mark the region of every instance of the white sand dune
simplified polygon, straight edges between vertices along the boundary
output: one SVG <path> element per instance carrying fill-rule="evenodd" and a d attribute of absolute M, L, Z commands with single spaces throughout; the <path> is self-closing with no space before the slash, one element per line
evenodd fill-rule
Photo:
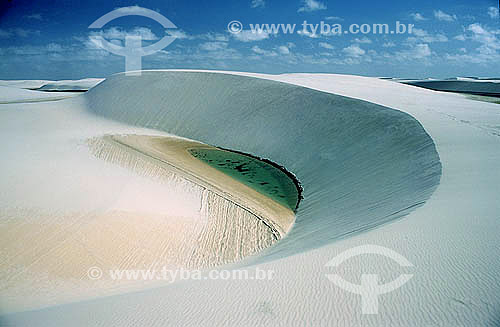
<path fill-rule="evenodd" d="M 32 89 L 30 90 L 36 89 L 41 87 L 45 84 L 52 81 L 42 80 L 0 80 L 0 86 L 15 87 L 15 88 L 26 89 Z"/>
<path fill-rule="evenodd" d="M 48 81 L 37 90 L 44 91 L 86 91 L 102 82 L 105 79 L 97 78 L 86 78 L 88 79 L 74 80 L 68 80 L 52 81 Z"/>
<path fill-rule="evenodd" d="M 304 186 L 304 199 L 297 214 L 296 224 L 290 234 L 271 250 L 277 257 L 320 246 L 348 235 L 369 229 L 402 216 L 425 202 L 438 183 L 441 169 L 438 156 L 431 139 L 417 121 L 407 114 L 369 103 L 273 81 L 225 74 L 194 72 L 144 72 L 141 77 L 129 79 L 119 75 L 113 76 L 85 95 L 86 104 L 95 114 L 134 125 L 158 129 L 180 136 L 229 149 L 238 150 L 271 160 L 286 167 L 295 174 Z M 142 89 L 139 95 L 132 97 L 117 90 L 131 90 L 135 88 Z"/>
<path fill-rule="evenodd" d="M 105 79 L 99 78 L 85 78 L 87 79 L 73 80 L 61 80 L 57 81 L 43 80 L 0 80 L 0 86 L 4 86 L 17 88 L 24 89 L 34 90 L 49 91 L 85 91 L 93 87 L 103 81 Z"/>
<path fill-rule="evenodd" d="M 73 96 L 78 95 L 78 93 L 66 92 L 63 94 L 52 94 L 44 92 L 28 90 L 5 86 L 0 86 L 0 104 L 32 102 L 53 101 L 68 98 Z"/>
<path fill-rule="evenodd" d="M 161 135 L 165 132 L 271 159 L 293 172 L 304 185 L 304 199 L 297 212 L 296 224 L 285 238 L 267 250 L 236 265 L 275 270 L 273 281 L 235 280 L 189 281 L 142 291 L 1 316 L 3 324 L 18 326 L 104 325 L 111 326 L 220 325 L 326 325 L 353 326 L 498 325 L 500 262 L 498 258 L 500 243 L 498 236 L 500 204 L 498 197 L 500 149 L 498 105 L 468 100 L 454 94 L 445 94 L 372 78 L 324 74 L 265 75 L 240 73 L 221 74 L 201 72 L 145 72 L 139 77 L 113 76 L 83 96 L 52 103 L 2 105 L 0 122 L 9 122 L 0 130 L 4 139 L 13 139 L 1 149 L 10 159 L 1 162 L 0 177 L 5 183 L 0 194 L 0 201 L 14 208 L 41 207 L 66 211 L 98 210 L 104 207 L 122 211 L 139 189 L 152 198 L 159 190 L 156 182 L 146 180 L 131 171 L 95 158 L 85 145 L 86 139 L 106 134 L 128 134 Z M 378 244 L 395 250 L 412 261 L 414 278 L 400 289 L 381 297 L 379 315 L 361 315 L 360 296 L 340 290 L 324 276 L 333 270 L 324 266 L 330 259 L 347 248 L 365 244 Z M 378 273 L 388 282 L 404 270 L 382 258 L 363 257 L 363 261 L 353 258 L 335 271 L 356 283 L 362 273 Z M 148 202 L 135 201 L 135 210 L 144 210 L 155 202 L 155 212 L 166 212 L 175 204 L 152 200 Z M 162 194 L 174 194 L 167 185 L 161 187 Z M 115 192 L 129 184 L 132 192 Z M 0 291 L 2 303 L 8 301 Z M 107 240 L 106 233 L 97 239 Z"/>

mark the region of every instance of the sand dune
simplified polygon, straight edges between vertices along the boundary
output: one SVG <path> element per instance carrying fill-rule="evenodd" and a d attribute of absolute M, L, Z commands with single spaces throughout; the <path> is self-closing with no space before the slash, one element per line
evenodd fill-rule
<path fill-rule="evenodd" d="M 17 103 L 35 102 L 50 101 L 54 101 L 63 99 L 71 97 L 76 95 L 79 93 L 74 93 L 68 92 L 61 95 L 59 94 L 57 95 L 38 91 L 34 91 L 28 90 L 5 86 L 0 86 L 0 104 Z"/>
<path fill-rule="evenodd" d="M 205 164 L 191 155 L 187 149 L 212 148 L 200 143 L 172 137 L 128 136 L 108 136 L 90 139 L 89 144 L 93 154 L 99 158 L 126 168 L 141 176 L 165 185 L 184 200 L 169 206 L 167 212 L 150 212 L 154 207 L 145 212 L 130 205 L 117 204 L 121 209 L 109 209 L 104 212 L 46 212 L 43 208 L 29 209 L 14 208 L 0 211 L 2 227 L 0 231 L 2 254 L 0 285 L 3 310 L 22 310 L 53 305 L 100 296 L 120 293 L 172 282 L 167 280 L 113 280 L 109 275 L 97 280 L 88 279 L 87 272 L 90 267 L 98 267 L 104 272 L 114 269 L 130 270 L 135 269 L 194 269 L 207 268 L 234 262 L 267 248 L 283 237 L 293 223 L 295 216 L 291 209 L 287 208 Z M 195 213 L 182 213 L 187 205 Z M 160 192 L 159 197 L 170 195 Z"/>
<path fill-rule="evenodd" d="M 13 87 L 23 89 L 29 89 L 31 90 L 36 89 L 41 87 L 49 81 L 43 80 L 0 80 L 0 86 Z"/>
<path fill-rule="evenodd" d="M 46 91 L 85 91 L 98 84 L 103 81 L 103 79 L 95 78 L 85 78 L 87 79 L 73 80 L 61 80 L 57 81 L 43 80 L 0 80 L 0 86 L 4 86 L 17 88 L 24 89 Z"/>
<path fill-rule="evenodd" d="M 485 80 L 466 78 L 461 78 L 454 80 L 435 80 L 413 81 L 401 82 L 403 83 L 438 91 L 452 92 L 488 96 L 500 97 L 500 80 Z"/>
<path fill-rule="evenodd" d="M 22 207 L 39 203 L 53 209 L 64 198 L 64 212 L 107 205 L 107 210 L 132 212 L 154 208 L 149 214 L 198 206 L 198 197 L 186 191 L 173 201 L 157 194 L 175 196 L 183 187 L 151 181 L 128 168 L 95 157 L 86 145 L 87 140 L 107 134 L 136 134 L 165 136 L 166 132 L 212 145 L 241 151 L 272 160 L 293 172 L 304 185 L 304 198 L 297 211 L 296 223 L 286 237 L 268 249 L 231 266 L 274 270 L 276 277 L 271 281 L 225 280 L 193 281 L 27 312 L 5 315 L 0 318 L 6 324 L 21 326 L 39 324 L 48 326 L 97 324 L 109 326 L 220 325 L 346 325 L 351 326 L 498 325 L 499 280 L 498 195 L 500 150 L 498 143 L 500 121 L 497 105 L 473 101 L 454 94 L 445 94 L 373 78 L 325 74 L 287 74 L 278 76 L 240 73 L 172 72 L 145 72 L 139 77 L 112 76 L 83 96 L 52 103 L 29 104 L 38 108 L 29 115 L 14 104 L 4 105 L 0 121 L 10 121 L 2 130 L 3 136 L 23 135 L 3 146 L 3 152 L 18 164 L 15 169 L 4 162 L 0 175 L 11 191 L 0 193 L 0 201 Z M 366 243 L 386 246 L 405 256 L 415 266 L 409 271 L 416 276 L 398 291 L 382 296 L 379 315 L 361 315 L 359 296 L 340 290 L 324 276 L 332 270 L 324 265 L 343 250 Z M 403 271 L 383 258 L 364 257 L 338 268 L 336 272 L 355 282 L 362 273 L 376 273 L 391 281 Z M 110 240 L 117 225 L 99 218 L 94 225 L 101 233 L 95 240 Z M 57 118 L 31 124 L 33 133 L 19 133 L 34 116 Z M 125 229 L 156 226 L 152 217 L 144 226 L 131 220 Z M 113 249 L 102 245 L 112 253 L 128 253 L 125 246 Z M 130 184 L 127 191 L 115 194 L 125 180 Z M 44 173 L 51 186 L 40 183 L 39 173 Z M 183 197 L 190 197 L 182 206 L 174 204 Z M 20 193 L 25 196 L 25 203 L 16 203 Z M 56 200 L 44 195 L 49 190 L 55 193 Z M 13 221 L 6 213 L 1 222 Z M 50 142 L 37 142 L 41 135 Z M 23 162 L 38 163 L 24 167 Z"/>
<path fill-rule="evenodd" d="M 88 92 L 84 98 L 91 111 L 104 117 L 143 127 L 159 129 L 180 136 L 229 149 L 238 150 L 271 160 L 289 169 L 304 185 L 304 198 L 297 213 L 296 225 L 287 237 L 269 251 L 266 255 L 280 257 L 318 247 L 348 235 L 361 232 L 401 217 L 424 203 L 439 182 L 441 166 L 432 140 L 417 121 L 405 113 L 369 103 L 274 81 L 225 74 L 190 72 L 146 72 L 140 76 L 128 79 L 116 74 Z M 136 88 L 142 91 L 133 97 L 117 90 L 131 90 Z"/>
<path fill-rule="evenodd" d="M 88 79 L 74 80 L 48 81 L 36 90 L 43 91 L 86 91 L 102 82 L 105 79 L 93 78 L 86 78 Z"/>

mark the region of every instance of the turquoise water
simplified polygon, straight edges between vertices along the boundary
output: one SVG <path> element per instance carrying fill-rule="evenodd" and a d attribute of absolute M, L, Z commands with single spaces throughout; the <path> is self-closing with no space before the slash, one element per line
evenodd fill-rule
<path fill-rule="evenodd" d="M 293 179 L 277 166 L 265 161 L 240 153 L 218 149 L 191 149 L 189 152 L 195 157 L 222 172 L 228 175 L 262 194 L 267 196 L 294 211 L 298 204 L 300 193 Z"/>

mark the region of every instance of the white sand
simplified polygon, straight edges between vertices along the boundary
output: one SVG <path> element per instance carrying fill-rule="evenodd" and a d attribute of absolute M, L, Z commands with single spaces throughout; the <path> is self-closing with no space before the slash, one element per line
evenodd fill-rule
<path fill-rule="evenodd" d="M 84 91 L 89 89 L 101 83 L 105 79 L 99 78 L 86 78 L 88 79 L 72 80 L 49 81 L 39 88 L 39 90 L 44 91 L 70 91 L 77 90 Z"/>
<path fill-rule="evenodd" d="M 134 149 L 141 153 L 169 164 L 183 177 L 203 186 L 218 195 L 236 203 L 265 221 L 267 225 L 271 226 L 279 238 L 283 237 L 290 230 L 295 219 L 293 212 L 289 209 L 249 187 L 237 181 L 214 168 L 193 157 L 187 150 L 194 149 L 213 149 L 214 147 L 201 143 L 179 138 L 165 137 L 152 137 L 135 135 L 105 137 L 105 140 L 125 145 Z"/>
<path fill-rule="evenodd" d="M 47 326 L 76 325 L 137 326 L 193 325 L 244 326 L 256 325 L 393 326 L 422 326 L 426 325 L 457 326 L 497 325 L 499 321 L 500 240 L 498 236 L 500 204 L 498 197 L 500 150 L 498 105 L 468 100 L 458 95 L 441 93 L 376 79 L 352 76 L 317 74 L 264 75 L 238 73 L 286 82 L 378 103 L 409 113 L 419 121 L 435 142 L 443 168 L 441 183 L 428 201 L 403 219 L 322 247 L 259 264 L 262 269 L 273 269 L 276 277 L 271 281 L 191 281 L 155 289 L 55 307 L 44 310 L 2 316 L 4 322 L 17 326 L 42 325 Z M 124 179 L 135 179 L 138 186 L 147 184 L 128 172 L 92 159 L 85 147 L 75 148 L 83 139 L 105 133 L 122 133 L 151 134 L 155 132 L 97 119 L 78 109 L 87 105 L 79 98 L 56 102 L 74 110 L 55 114 L 46 104 L 5 105 L 0 112 L 0 122 L 9 122 L 0 129 L 1 137 L 12 141 L 1 146 L 8 159 L 1 162 L 0 179 L 5 182 L 0 194 L 0 202 L 15 205 L 37 204 L 49 207 L 80 208 L 97 207 L 95 201 L 98 197 L 104 205 L 110 203 Z M 324 276 L 333 270 L 324 266 L 328 261 L 343 250 L 363 244 L 378 244 L 395 250 L 410 260 L 415 267 L 403 269 L 384 259 L 367 257 L 352 259 L 335 271 L 348 280 L 358 283 L 361 273 L 377 273 L 387 282 L 406 270 L 416 276 L 397 291 L 381 296 L 378 315 L 361 315 L 359 296 L 339 289 Z"/>
<path fill-rule="evenodd" d="M 36 89 L 51 81 L 43 80 L 0 80 L 0 86 L 4 86 L 17 88 L 24 89 Z"/>
<path fill-rule="evenodd" d="M 205 164 L 188 153 L 189 148 L 211 148 L 204 144 L 171 137 L 130 136 L 100 137 L 89 141 L 93 153 L 100 158 L 125 168 L 140 176 L 128 181 L 109 208 L 97 209 L 93 207 L 77 211 L 70 206 L 54 211 L 44 206 L 33 208 L 19 206 L 0 209 L 0 245 L 2 249 L 0 284 L 2 310 L 14 311 L 32 309 L 135 290 L 156 285 L 168 285 L 172 280 L 112 280 L 109 274 L 98 280 L 88 279 L 87 272 L 90 267 L 98 267 L 105 273 L 112 269 L 201 269 L 234 262 L 272 245 L 289 229 L 294 219 L 294 213 L 288 209 Z"/>
<path fill-rule="evenodd" d="M 33 102 L 52 101 L 60 100 L 78 95 L 78 93 L 66 92 L 63 94 L 57 94 L 38 91 L 27 90 L 13 87 L 5 86 L 0 86 L 0 104 L 19 103 Z"/>
<path fill-rule="evenodd" d="M 4 86 L 30 90 L 39 89 L 46 91 L 56 91 L 79 90 L 87 90 L 103 81 L 103 79 L 99 78 L 85 78 L 87 79 L 73 80 L 61 80 L 57 81 L 43 80 L 0 80 L 0 86 Z"/>

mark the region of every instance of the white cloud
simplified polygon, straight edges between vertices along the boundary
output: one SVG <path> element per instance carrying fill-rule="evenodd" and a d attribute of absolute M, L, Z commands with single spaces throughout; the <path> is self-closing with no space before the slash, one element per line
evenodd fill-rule
<path fill-rule="evenodd" d="M 299 30 L 297 32 L 299 35 L 308 37 L 313 38 L 319 38 L 319 35 L 311 32 L 309 30 L 305 29 L 306 30 L 303 29 Z"/>
<path fill-rule="evenodd" d="M 500 31 L 489 31 L 479 24 L 477 23 L 469 25 L 468 30 L 472 32 L 472 36 L 471 39 L 482 44 L 482 47 L 490 48 L 496 50 L 500 50 L 500 39 L 496 36 L 500 34 Z"/>
<path fill-rule="evenodd" d="M 201 44 L 200 45 L 200 49 L 207 51 L 215 51 L 222 50 L 227 48 L 227 43 L 223 42 L 206 42 Z"/>
<path fill-rule="evenodd" d="M 193 54 L 187 54 L 181 51 L 177 55 L 177 59 L 181 62 L 185 62 L 191 60 L 199 62 L 206 64 L 206 63 L 214 60 L 218 61 L 223 60 L 241 60 L 243 57 L 237 50 L 227 47 L 223 44 L 220 45 L 206 45 L 208 48 L 201 52 L 197 52 Z"/>
<path fill-rule="evenodd" d="M 414 45 L 413 44 L 410 49 L 397 52 L 396 53 L 396 59 L 400 60 L 404 60 L 425 59 L 431 56 L 432 52 L 428 44 L 422 43 Z"/>
<path fill-rule="evenodd" d="M 55 43 L 49 43 L 47 46 L 47 51 L 50 52 L 60 52 L 64 51 L 64 47 L 59 44 Z"/>
<path fill-rule="evenodd" d="M 283 45 L 278 47 L 278 51 L 282 54 L 286 55 L 290 54 L 290 50 L 289 47 Z"/>
<path fill-rule="evenodd" d="M 476 50 L 472 52 L 464 52 L 461 48 L 459 53 L 455 54 L 447 54 L 445 58 L 447 60 L 451 60 L 456 61 L 462 64 L 466 63 L 479 64 L 486 64 L 490 65 L 500 62 L 500 30 L 488 29 L 488 28 L 477 23 L 467 26 L 466 35 L 461 35 L 459 39 L 470 40 L 479 43 L 479 46 L 475 46 Z"/>
<path fill-rule="evenodd" d="M 263 31 L 257 32 L 258 31 L 246 30 L 242 30 L 242 31 L 236 34 L 232 34 L 234 38 L 238 40 L 243 42 L 247 42 L 260 41 L 269 38 L 269 34 L 267 32 Z"/>
<path fill-rule="evenodd" d="M 324 3 L 314 0 L 303 0 L 303 6 L 298 9 L 298 12 L 310 12 L 314 11 L 327 9 L 326 5 Z"/>
<path fill-rule="evenodd" d="M 412 35 L 415 35 L 407 38 L 408 42 L 414 42 L 412 43 L 419 42 L 429 43 L 438 42 L 446 42 L 449 40 L 448 39 L 445 35 L 441 34 L 430 35 L 428 32 L 422 29 L 417 28 L 413 28 Z"/>
<path fill-rule="evenodd" d="M 340 17 L 336 16 L 329 16 L 324 18 L 326 19 L 324 20 L 331 21 L 344 21 L 344 19 Z"/>
<path fill-rule="evenodd" d="M 461 34 L 454 37 L 455 40 L 464 41 L 466 40 L 465 35 Z"/>
<path fill-rule="evenodd" d="M 370 44 L 373 42 L 370 39 L 365 36 L 365 37 L 360 38 L 356 38 L 351 42 L 362 44 Z"/>
<path fill-rule="evenodd" d="M 253 52 L 255 53 L 263 56 L 274 57 L 278 55 L 275 51 L 271 51 L 263 49 L 257 46 L 253 46 L 252 49 Z"/>
<path fill-rule="evenodd" d="M 93 31 L 88 34 L 91 36 L 100 36 L 105 39 L 112 40 L 125 40 L 126 36 L 140 36 L 142 40 L 151 41 L 159 39 L 160 38 L 153 33 L 149 28 L 142 27 L 138 27 L 132 30 L 128 31 L 116 27 L 112 27 L 108 29 L 101 31 Z"/>
<path fill-rule="evenodd" d="M 30 19 L 41 20 L 39 21 L 43 20 L 42 15 L 39 13 L 35 13 L 30 15 L 26 15 L 23 17 Z"/>
<path fill-rule="evenodd" d="M 266 50 L 262 49 L 261 48 L 257 46 L 253 46 L 252 49 L 252 51 L 258 54 L 263 54 L 267 52 Z"/>
<path fill-rule="evenodd" d="M 348 47 L 347 47 L 342 50 L 345 54 L 351 57 L 360 57 L 364 55 L 367 52 L 358 46 L 360 45 L 352 45 Z"/>
<path fill-rule="evenodd" d="M 195 38 L 191 36 L 182 30 L 178 29 L 169 29 L 165 31 L 168 35 L 173 36 L 177 39 L 192 39 Z"/>
<path fill-rule="evenodd" d="M 291 43 L 287 43 L 287 45 L 282 45 L 275 48 L 275 50 L 266 50 L 258 46 L 254 46 L 251 48 L 252 52 L 256 54 L 260 56 L 254 56 L 253 55 L 252 59 L 260 59 L 260 57 L 261 56 L 268 57 L 275 57 L 281 54 L 286 56 L 289 58 L 293 56 L 293 55 L 290 50 L 291 48 L 295 47 L 295 44 Z"/>
<path fill-rule="evenodd" d="M 114 56 L 91 41 L 88 36 L 82 37 L 73 37 L 72 41 L 78 41 L 65 44 L 52 43 L 41 46 L 0 47 L 0 62 L 4 62 L 4 57 L 10 61 L 14 60 L 20 62 L 28 60 L 31 62 L 42 62 L 47 65 L 54 62 L 85 61 L 83 64 L 116 65 L 121 68 L 124 62 L 118 56 Z M 189 45 L 191 48 L 184 48 L 180 50 L 175 48 L 167 48 L 156 53 L 148 57 L 150 61 L 156 62 L 158 67 L 172 67 L 183 64 L 193 67 L 204 67 L 208 65 L 221 68 L 224 62 L 228 63 L 231 60 L 244 60 L 243 55 L 236 50 L 229 47 L 228 43 L 219 41 L 207 42 L 207 39 L 201 39 L 201 34 L 195 37 L 202 40 L 201 44 Z M 122 44 L 122 40 L 114 39 L 109 41 L 115 44 Z"/>
<path fill-rule="evenodd" d="M 422 21 L 427 20 L 422 14 L 418 13 L 413 13 L 409 15 L 416 21 Z"/>
<path fill-rule="evenodd" d="M 320 42 L 319 45 L 321 47 L 327 49 L 334 49 L 334 46 L 328 43 L 324 42 Z"/>
<path fill-rule="evenodd" d="M 418 44 L 414 47 L 413 52 L 413 54 L 414 58 L 418 58 L 416 59 L 427 57 L 431 55 L 431 50 L 428 44 Z"/>
<path fill-rule="evenodd" d="M 210 32 L 201 36 L 201 38 L 211 40 L 209 41 L 214 41 L 227 42 L 229 39 L 227 35 L 220 33 L 214 33 Z"/>
<path fill-rule="evenodd" d="M 53 59 L 55 58 L 54 55 L 58 55 L 63 52 L 67 52 L 73 50 L 66 46 L 66 47 L 60 44 L 54 43 L 50 43 L 46 45 L 36 45 L 38 46 L 30 45 L 14 46 L 12 47 L 0 48 L 2 54 L 10 54 L 20 56 L 29 56 L 44 57 L 49 56 Z M 66 58 L 74 58 L 74 56 L 69 56 Z M 21 60 L 25 60 L 25 58 L 20 58 Z"/>
<path fill-rule="evenodd" d="M 493 7 L 489 7 L 488 10 L 488 15 L 493 19 L 498 18 L 499 16 L 499 8 Z"/>
<path fill-rule="evenodd" d="M 258 7 L 262 8 L 265 7 L 265 1 L 263 0 L 252 0 L 251 5 L 252 8 L 260 8 Z"/>
<path fill-rule="evenodd" d="M 455 21 L 457 18 L 457 16 L 448 14 L 440 10 L 436 10 L 438 11 L 434 11 L 434 17 L 439 20 L 441 21 L 445 21 L 450 22 Z"/>
<path fill-rule="evenodd" d="M 40 35 L 40 31 L 23 29 L 24 28 L 11 28 L 13 29 L 4 30 L 0 29 L 0 38 L 8 38 L 16 36 L 16 37 L 20 37 L 24 38 L 29 36 L 32 35 Z"/>
<path fill-rule="evenodd" d="M 396 45 L 395 43 L 391 42 L 386 42 L 385 44 L 384 42 L 382 46 L 384 47 L 387 48 L 395 47 Z"/>
<path fill-rule="evenodd" d="M 417 28 L 413 28 L 412 33 L 414 35 L 417 37 L 423 37 L 428 35 L 427 31 L 426 31 L 422 29 Z"/>
<path fill-rule="evenodd" d="M 106 57 L 105 53 L 109 53 L 105 49 L 106 47 L 103 43 L 103 39 L 108 42 L 118 47 L 125 46 L 123 44 L 128 36 L 134 36 L 138 37 L 143 41 L 154 41 L 160 38 L 148 28 L 142 27 L 138 27 L 128 31 L 127 30 L 123 30 L 117 27 L 112 27 L 108 29 L 97 31 L 90 31 L 87 39 L 83 41 L 88 51 L 89 57 L 95 57 L 99 58 Z"/>

